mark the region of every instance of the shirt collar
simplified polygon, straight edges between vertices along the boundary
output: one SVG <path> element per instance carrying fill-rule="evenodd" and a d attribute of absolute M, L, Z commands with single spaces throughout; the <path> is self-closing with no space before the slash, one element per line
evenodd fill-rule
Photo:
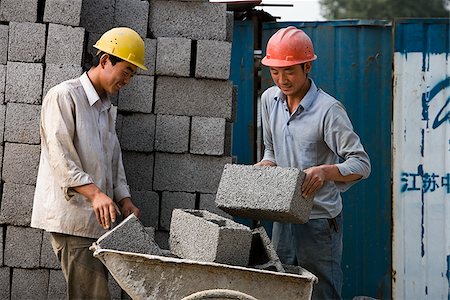
<path fill-rule="evenodd" d="M 102 100 L 95 89 L 92 83 L 87 74 L 87 72 L 84 72 L 80 77 L 80 81 L 88 99 L 90 106 L 93 106 L 97 101 Z M 105 100 L 101 102 L 103 107 L 109 107 L 111 103 L 108 95 L 107 95 Z"/>
<path fill-rule="evenodd" d="M 306 110 L 311 106 L 313 102 L 316 98 L 319 91 L 319 90 L 312 79 L 310 79 L 311 83 L 311 85 L 308 91 L 303 98 L 300 103 L 300 107 L 302 107 L 304 111 L 305 110 Z M 286 101 L 286 94 L 285 96 L 279 88 L 278 90 L 275 94 L 274 99 L 275 101 L 279 100 L 283 102 Z"/>

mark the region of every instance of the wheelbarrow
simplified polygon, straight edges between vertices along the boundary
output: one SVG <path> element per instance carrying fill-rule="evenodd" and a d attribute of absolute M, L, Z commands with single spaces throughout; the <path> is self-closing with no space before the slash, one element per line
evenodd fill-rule
<path fill-rule="evenodd" d="M 214 299 L 271 300 L 275 299 L 279 300 L 310 299 L 314 283 L 317 282 L 317 277 L 302 268 L 298 269 L 298 274 L 284 273 L 216 263 L 212 262 L 203 262 L 158 255 L 152 255 L 105 249 L 93 244 L 94 256 L 101 260 L 124 291 L 133 299 L 162 299 L 185 300 Z"/>

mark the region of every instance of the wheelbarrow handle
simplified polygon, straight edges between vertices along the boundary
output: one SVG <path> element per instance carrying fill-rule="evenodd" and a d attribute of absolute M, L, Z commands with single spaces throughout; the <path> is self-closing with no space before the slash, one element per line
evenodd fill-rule
<path fill-rule="evenodd" d="M 257 300 L 257 299 L 247 294 L 238 291 L 225 289 L 213 289 L 209 290 L 206 290 L 197 292 L 190 295 L 181 299 L 182 300 L 199 300 L 214 299 L 218 298 L 223 299 L 248 300 Z"/>

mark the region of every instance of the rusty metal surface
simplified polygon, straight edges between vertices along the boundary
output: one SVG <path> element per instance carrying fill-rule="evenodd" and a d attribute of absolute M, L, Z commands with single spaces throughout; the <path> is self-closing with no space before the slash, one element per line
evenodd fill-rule
<path fill-rule="evenodd" d="M 94 256 L 100 259 L 123 289 L 134 299 L 181 299 L 196 292 L 212 289 L 227 289 L 242 292 L 254 297 L 259 300 L 270 299 L 287 300 L 302 299 L 311 299 L 313 285 L 318 279 L 312 274 L 304 269 L 301 275 L 282 273 L 214 263 L 200 262 L 182 259 L 102 249 L 94 245 Z"/>

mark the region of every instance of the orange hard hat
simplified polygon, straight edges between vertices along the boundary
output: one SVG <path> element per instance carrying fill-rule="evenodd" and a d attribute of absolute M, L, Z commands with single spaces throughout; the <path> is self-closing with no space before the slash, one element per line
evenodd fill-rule
<path fill-rule="evenodd" d="M 269 40 L 267 46 L 266 55 L 262 60 L 263 65 L 271 67 L 285 67 L 303 63 L 317 59 L 317 57 L 314 52 L 312 41 L 306 33 L 299 29 L 293 26 L 291 26 L 278 30 Z"/>

